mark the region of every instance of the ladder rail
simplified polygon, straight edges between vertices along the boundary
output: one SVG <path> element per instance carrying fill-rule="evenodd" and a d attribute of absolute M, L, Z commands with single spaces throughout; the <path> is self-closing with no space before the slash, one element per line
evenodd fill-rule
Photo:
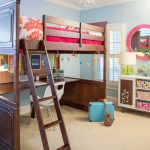
<path fill-rule="evenodd" d="M 63 139 L 65 146 L 67 143 L 69 147 L 71 150 L 70 146 L 69 141 L 67 134 L 66 128 L 65 126 L 63 117 L 61 112 L 60 103 L 59 103 L 57 94 L 55 88 L 54 81 L 51 69 L 51 66 L 48 58 L 48 54 L 46 49 L 46 45 L 44 41 L 41 41 L 42 47 L 43 47 L 45 52 L 47 53 L 42 55 L 44 55 L 44 61 L 46 64 L 45 63 L 46 68 L 46 72 L 49 72 L 50 74 L 50 76 L 48 76 L 48 82 L 51 86 L 51 89 L 52 95 L 56 95 L 56 98 L 54 98 L 54 102 L 56 110 L 57 116 L 58 116 L 58 120 L 62 120 L 62 122 L 63 123 L 59 124 L 61 131 Z"/>
<path fill-rule="evenodd" d="M 55 87 L 54 82 L 53 76 L 52 74 L 51 67 L 48 56 L 46 45 L 44 41 L 41 41 L 40 40 L 38 48 L 39 47 L 43 50 L 35 52 L 34 50 L 34 53 L 40 53 L 42 54 L 45 65 L 45 69 L 46 75 L 49 77 L 47 78 L 48 84 L 46 84 L 52 88 L 50 88 L 51 90 L 52 96 L 44 98 L 38 99 L 37 93 L 36 90 L 36 86 L 34 80 L 33 73 L 30 61 L 30 55 L 29 57 L 30 51 L 28 48 L 27 42 L 25 39 L 21 42 L 23 43 L 24 57 L 24 62 L 27 72 L 30 83 L 30 90 L 32 95 L 33 101 L 33 105 L 36 115 L 39 128 L 41 136 L 41 138 L 44 150 L 50 150 L 47 138 L 46 131 L 44 131 L 48 128 L 56 125 L 59 124 L 63 140 L 64 144 L 65 145 L 57 149 L 60 150 L 71 150 L 71 149 L 67 133 L 63 117 L 61 111 L 60 103 L 59 102 Z M 58 116 L 58 121 L 56 121 L 49 123 L 45 125 L 44 124 L 40 108 L 39 102 L 44 101 L 51 99 L 52 98 L 53 98 L 54 104 L 56 110 L 57 118 Z M 32 54 L 32 51 L 31 52 Z"/>
<path fill-rule="evenodd" d="M 36 93 L 36 89 L 34 83 L 33 76 L 32 67 L 31 69 L 29 54 L 27 46 L 26 40 L 23 40 L 24 50 L 24 60 L 28 76 L 30 83 L 30 90 L 32 94 L 34 105 L 34 107 L 37 117 L 38 115 L 37 119 L 39 127 L 39 128 L 41 135 L 41 139 L 43 144 L 44 150 L 49 150 L 49 147 L 47 139 L 46 132 L 44 130 L 44 125 L 41 112 L 40 111 L 40 107 L 38 102 L 38 98 Z"/>

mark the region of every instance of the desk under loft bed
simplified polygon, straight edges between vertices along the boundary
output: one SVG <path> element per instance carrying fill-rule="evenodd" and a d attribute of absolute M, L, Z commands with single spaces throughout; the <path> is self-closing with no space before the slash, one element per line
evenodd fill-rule
<path fill-rule="evenodd" d="M 46 42 L 47 48 L 50 53 L 54 52 L 65 53 L 71 53 L 74 51 L 79 54 L 96 54 L 94 53 L 102 54 L 104 58 L 104 62 L 103 81 L 97 81 L 91 80 L 79 79 L 74 82 L 70 82 L 66 83 L 65 87 L 64 94 L 61 100 L 61 104 L 67 105 L 73 107 L 85 110 L 87 110 L 89 102 L 93 100 L 93 101 L 100 98 L 105 98 L 106 96 L 106 59 L 105 38 L 105 32 L 106 22 L 99 23 L 87 24 L 68 20 L 45 15 L 43 16 L 44 32 L 44 39 Z"/>
<path fill-rule="evenodd" d="M 42 31 L 44 41 L 45 41 L 48 52 L 49 53 L 72 53 L 74 52 L 80 54 L 102 54 L 104 58 L 104 62 L 103 81 L 86 80 L 82 79 L 77 80 L 77 82 L 70 82 L 66 84 L 64 94 L 61 100 L 61 104 L 67 105 L 73 107 L 85 110 L 87 110 L 89 102 L 93 100 L 93 101 L 100 98 L 105 98 L 106 96 L 106 60 L 105 37 L 105 30 L 106 22 L 100 23 L 87 24 L 68 20 L 51 16 L 43 15 L 43 33 Z M 41 47 L 40 46 L 38 41 L 36 41 L 28 40 L 27 43 L 29 47 L 29 49 L 36 50 Z M 58 69 L 60 64 L 59 59 L 56 60 L 58 60 L 57 65 Z M 40 22 L 37 22 L 38 26 L 40 26 Z M 22 16 L 22 22 L 24 18 Z M 28 19 L 31 20 L 32 18 Z"/>
<path fill-rule="evenodd" d="M 99 53 L 104 55 L 104 79 L 102 82 L 98 81 L 92 81 L 79 79 L 72 82 L 67 82 L 64 95 L 62 99 L 62 103 L 70 106 L 79 108 L 83 109 L 87 109 L 87 104 L 91 99 L 104 98 L 106 91 L 106 60 L 105 37 L 105 25 L 101 26 L 101 23 L 95 23 L 95 25 L 87 24 L 68 20 L 54 17 L 50 16 L 43 15 L 43 40 L 45 40 L 46 46 L 48 50 L 48 53 L 66 53 L 71 53 L 74 51 L 80 54 L 92 54 Z M 20 150 L 20 126 L 19 128 L 20 120 L 20 109 L 19 86 L 22 87 L 19 84 L 19 49 L 22 48 L 22 44 L 19 39 L 19 29 L 20 7 L 20 0 L 4 0 L 0 5 L 0 18 L 3 23 L 1 27 L 1 31 L 7 30 L 7 34 L 4 35 L 7 36 L 6 40 L 0 40 L 0 55 L 14 55 L 14 77 L 10 87 L 8 82 L 7 87 L 8 88 L 4 88 L 5 84 L 1 84 L 0 86 L 1 95 L 3 92 L 5 93 L 9 92 L 13 89 L 14 96 L 12 100 L 4 98 L 2 95 L 0 97 L 0 148 L 2 150 L 8 149 L 11 150 Z M 29 49 L 34 51 L 40 48 L 39 41 L 27 40 Z M 69 92 L 73 92 L 72 98 Z M 11 25 L 7 28 L 6 24 Z M 72 91 L 69 91 L 70 87 Z M 79 101 L 76 101 L 77 97 Z M 94 33 L 97 32 L 97 34 Z"/>

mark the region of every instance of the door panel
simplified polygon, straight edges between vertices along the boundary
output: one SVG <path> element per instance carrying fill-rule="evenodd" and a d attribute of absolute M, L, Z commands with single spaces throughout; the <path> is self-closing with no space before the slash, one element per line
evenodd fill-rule
<path fill-rule="evenodd" d="M 0 150 L 14 150 L 15 148 L 15 136 L 14 138 L 15 134 L 15 129 L 16 121 L 15 123 L 16 117 L 16 105 L 11 102 L 4 100 L 0 98 Z"/>
<path fill-rule="evenodd" d="M 16 18 L 16 14 L 15 16 L 16 10 L 16 4 L 13 4 L 16 2 L 12 2 L 11 4 L 11 0 L 8 4 L 9 5 L 5 5 L 1 8 L 0 9 L 0 34 L 1 32 L 0 37 L 0 48 L 15 48 L 16 44 L 15 45 L 16 41 L 15 38 L 16 38 L 15 34 L 16 24 L 15 25 Z"/>
<path fill-rule="evenodd" d="M 19 89 L 16 93 L 16 87 L 18 87 L 19 86 L 15 84 L 14 92 L 14 99 L 16 99 L 12 101 L 5 98 L 0 95 L 0 150 L 19 150 L 20 148 L 20 141 L 19 137 L 20 133 L 19 124 L 19 104 L 18 95 Z M 20 39 L 16 40 L 16 12 L 17 10 L 19 15 L 19 13 L 17 5 L 16 0 L 5 0 L 0 3 L 0 54 L 6 54 L 13 52 L 12 54 L 16 55 L 16 41 L 20 41 L 18 40 Z M 5 92 L 3 88 L 4 84 L 0 84 L 0 93 L 6 92 L 7 94 L 7 88 Z M 15 72 L 14 83 L 19 83 L 15 80 L 18 78 L 18 73 L 16 74 Z M 17 62 L 13 63 L 16 64 L 16 63 Z M 17 21 L 18 23 L 18 18 Z M 16 73 L 16 68 L 15 71 Z"/>

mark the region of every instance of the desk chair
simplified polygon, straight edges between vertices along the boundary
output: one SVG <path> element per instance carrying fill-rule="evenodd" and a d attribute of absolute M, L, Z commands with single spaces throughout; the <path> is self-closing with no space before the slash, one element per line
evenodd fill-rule
<path fill-rule="evenodd" d="M 40 102 L 40 106 L 46 108 L 47 109 L 48 117 L 50 117 L 51 121 L 53 121 L 51 110 L 50 106 L 51 108 L 54 104 L 53 99 L 51 99 L 48 101 Z M 55 83 L 56 92 L 59 100 L 60 100 L 64 92 L 64 90 L 65 82 L 63 81 L 64 82 L 59 82 Z M 48 97 L 53 95 L 52 94 L 51 91 L 50 86 L 47 86 L 45 90 L 44 97 Z M 30 100 L 32 104 L 33 102 L 32 95 L 30 95 Z M 38 97 L 39 99 L 41 98 L 39 97 Z"/>

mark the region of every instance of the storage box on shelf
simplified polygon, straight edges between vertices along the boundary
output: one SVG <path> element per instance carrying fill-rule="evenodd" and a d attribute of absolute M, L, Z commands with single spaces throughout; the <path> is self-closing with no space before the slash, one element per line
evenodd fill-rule
<path fill-rule="evenodd" d="M 63 82 L 64 78 L 64 71 L 62 70 L 53 70 L 53 77 L 55 81 L 59 81 L 62 80 Z"/>
<path fill-rule="evenodd" d="M 150 79 L 149 77 L 135 76 L 120 76 L 119 85 L 119 89 L 118 98 L 119 96 L 118 102 L 118 106 L 125 108 L 129 108 L 142 111 L 150 112 Z"/>

